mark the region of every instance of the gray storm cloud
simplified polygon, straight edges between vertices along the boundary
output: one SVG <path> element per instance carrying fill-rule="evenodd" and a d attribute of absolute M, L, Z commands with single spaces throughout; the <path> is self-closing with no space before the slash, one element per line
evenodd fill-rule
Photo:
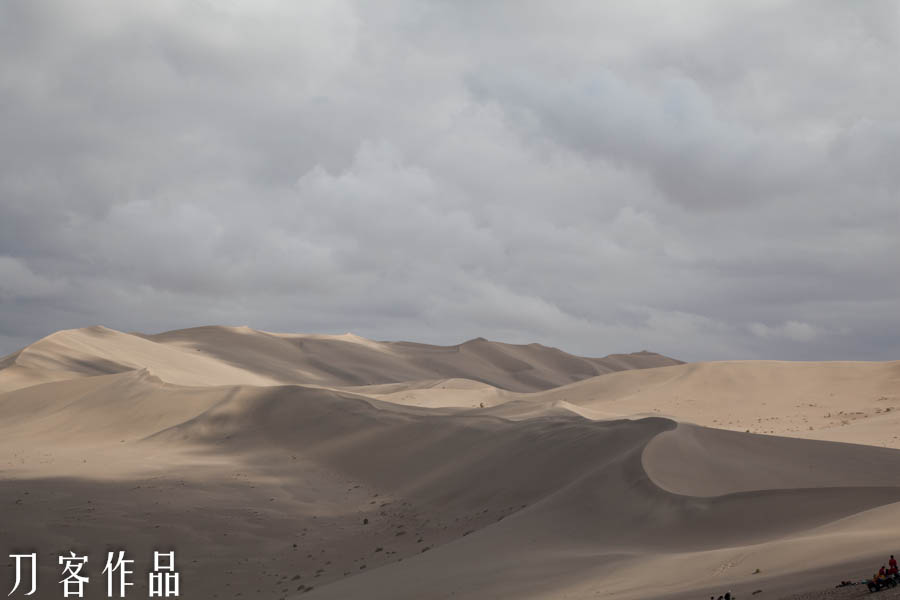
<path fill-rule="evenodd" d="M 245 324 L 267 330 L 354 333 L 374 338 L 453 343 L 477 336 L 514 342 L 536 341 L 591 355 L 648 348 L 681 358 L 900 359 L 900 164 L 900 82 L 900 14 L 894 2 L 681 3 L 677 14 L 665 3 L 521 2 L 166 2 L 140 3 L 9 0 L 0 11 L 0 354 L 55 330 L 101 323 L 117 329 L 155 331 L 210 323 Z"/>

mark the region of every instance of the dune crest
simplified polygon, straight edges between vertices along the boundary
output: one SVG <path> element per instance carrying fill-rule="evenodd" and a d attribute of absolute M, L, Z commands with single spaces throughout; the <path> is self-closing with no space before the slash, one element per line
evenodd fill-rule
<path fill-rule="evenodd" d="M 177 543 L 185 583 L 196 597 L 359 598 L 693 598 L 731 588 L 742 598 L 763 587 L 768 594 L 822 586 L 816 567 L 854 578 L 853 568 L 896 550 L 900 505 L 900 450 L 800 438 L 855 427 L 869 435 L 892 421 L 899 363 L 814 363 L 738 362 L 686 364 L 647 352 L 588 360 L 537 344 L 509 345 L 477 338 L 455 346 L 373 341 L 354 336 L 275 334 L 243 328 L 205 327 L 152 335 L 128 334 L 100 327 L 55 333 L 0 361 L 0 501 L 14 508 L 3 533 L 14 547 L 61 548 L 76 542 L 84 551 L 101 552 L 117 542 L 139 556 Z M 830 416 L 814 421 L 814 411 L 833 410 L 867 414 L 837 427 Z M 769 420 L 753 435 L 739 430 L 763 413 Z M 803 418 L 820 429 L 795 431 L 789 425 Z M 56 577 L 53 565 L 41 565 L 42 579 Z M 764 434 L 779 428 L 793 438 Z M 816 565 L 802 558 L 814 551 Z"/>
<path fill-rule="evenodd" d="M 632 355 L 616 355 L 605 358 L 582 358 L 540 345 L 515 345 L 478 339 L 453 346 L 437 346 L 404 342 L 377 342 L 354 335 L 276 334 L 240 327 L 211 326 L 172 331 L 155 335 L 128 334 L 100 326 L 56 332 L 3 359 L 7 366 L 0 368 L 0 392 L 44 382 L 147 368 L 166 381 L 182 385 L 267 385 L 300 384 L 331 386 L 352 386 L 450 378 L 472 379 L 506 390 L 529 391 L 549 388 L 604 373 L 629 368 L 648 368 L 680 362 L 657 354 L 643 352 Z"/>

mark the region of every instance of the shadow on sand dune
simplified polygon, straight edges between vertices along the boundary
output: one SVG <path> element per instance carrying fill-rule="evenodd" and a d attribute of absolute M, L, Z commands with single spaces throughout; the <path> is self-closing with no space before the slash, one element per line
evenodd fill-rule
<path fill-rule="evenodd" d="M 382 401 L 357 391 L 295 385 L 205 385 L 199 377 L 192 386 L 168 384 L 151 368 L 108 375 L 71 377 L 0 394 L 0 443 L 5 461 L 0 496 L 13 517 L 4 521 L 2 535 L 16 548 L 35 548 L 48 555 L 70 549 L 100 554 L 117 546 L 144 557 L 154 548 L 175 547 L 184 559 L 185 589 L 203 598 L 307 596 L 311 598 L 532 598 L 583 597 L 649 598 L 706 590 L 709 585 L 753 586 L 752 568 L 763 566 L 772 577 L 808 569 L 803 553 L 839 548 L 834 560 L 853 561 L 881 551 L 895 540 L 877 526 L 895 517 L 900 501 L 900 451 L 705 429 L 658 417 L 597 421 L 578 416 L 566 398 L 575 388 L 485 409 L 409 406 Z M 456 361 L 514 385 L 533 386 L 574 378 L 583 360 L 541 347 L 503 346 L 475 340 L 441 369 Z M 76 341 L 84 347 L 112 339 L 151 361 L 160 373 L 193 380 L 201 366 L 213 370 L 202 377 L 245 377 L 227 351 L 200 353 L 180 347 L 195 337 L 153 340 L 100 330 Z M 402 344 L 386 349 L 366 339 L 299 340 L 356 357 L 377 353 L 376 365 L 395 360 L 391 352 L 422 350 Z M 298 340 L 254 332 L 214 329 L 216 336 L 250 336 L 257 359 Z M 398 362 L 390 379 L 431 372 L 433 355 Z M 63 336 L 42 351 L 49 361 L 68 339 Z M 51 560 L 41 576 L 52 582 L 57 569 Z M 49 584 L 39 597 L 58 597 L 58 589 Z M 101 555 L 90 563 L 98 579 Z M 530 363 L 531 375 L 515 370 Z"/>

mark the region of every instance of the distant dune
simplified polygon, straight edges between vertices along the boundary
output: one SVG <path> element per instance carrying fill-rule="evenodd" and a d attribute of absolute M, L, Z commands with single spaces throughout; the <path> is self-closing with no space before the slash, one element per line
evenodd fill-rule
<path fill-rule="evenodd" d="M 703 598 L 732 589 L 741 598 L 773 598 L 857 578 L 900 549 L 900 450 L 878 446 L 897 446 L 896 410 L 900 410 L 900 363 L 727 362 L 687 364 L 649 352 L 585 359 L 537 344 L 511 345 L 479 339 L 448 347 L 341 336 L 275 334 L 243 328 L 207 327 L 144 336 L 98 327 L 55 333 L 0 361 L 0 501 L 8 510 L 0 534 L 10 548 L 35 548 L 47 555 L 72 548 L 92 554 L 97 583 L 107 547 L 123 547 L 143 561 L 154 548 L 177 548 L 186 598 Z M 58 568 L 53 557 L 41 563 L 39 599 L 60 597 Z M 89 587 L 89 597 L 105 598 L 105 584 Z M 137 581 L 133 594 L 146 597 L 146 582 Z M 869 445 L 836 443 L 820 439 L 849 440 Z"/>
<path fill-rule="evenodd" d="M 375 342 L 351 334 L 331 335 L 274 334 L 243 327 L 200 327 L 155 335 L 129 334 L 98 326 L 83 329 L 60 331 L 38 341 L 16 353 L 0 359 L 0 392 L 41 382 L 145 369 L 167 382 L 185 385 L 245 384 L 250 385 L 300 384 L 326 386 L 349 386 L 453 378 L 471 379 L 510 391 L 531 391 L 547 389 L 609 372 L 681 364 L 676 360 L 648 352 L 593 358 L 578 357 L 540 344 L 516 345 L 477 339 L 453 346 L 437 346 L 406 342 Z"/>

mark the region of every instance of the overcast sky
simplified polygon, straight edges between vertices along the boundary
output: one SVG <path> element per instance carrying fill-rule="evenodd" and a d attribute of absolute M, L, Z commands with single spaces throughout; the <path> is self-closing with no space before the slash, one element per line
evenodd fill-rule
<path fill-rule="evenodd" d="M 151 2 L 3 0 L 0 4 L 0 355 L 59 329 L 101 324 L 127 331 L 153 332 L 205 324 L 245 325 L 272 331 L 342 333 L 449 344 L 478 336 L 510 342 L 539 342 L 589 356 L 648 348 L 690 361 L 741 358 L 814 359 L 900 359 L 900 9 L 895 1 L 602 2 L 157 0 Z"/>

